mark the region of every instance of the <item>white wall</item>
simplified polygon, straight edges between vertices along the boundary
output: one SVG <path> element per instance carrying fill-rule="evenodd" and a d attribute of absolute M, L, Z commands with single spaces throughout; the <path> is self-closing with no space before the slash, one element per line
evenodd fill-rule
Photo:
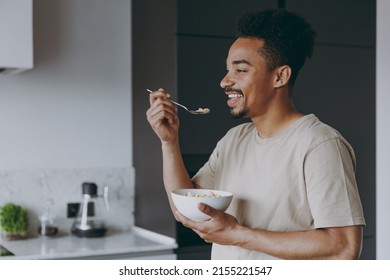
<path fill-rule="evenodd" d="M 34 0 L 34 68 L 22 74 L 10 75 L 0 75 L 0 169 L 59 168 L 132 167 L 131 83 L 130 38 L 130 0 Z"/>
<path fill-rule="evenodd" d="M 390 69 L 390 28 L 390 19 L 388 15 L 390 11 L 390 1 L 386 0 L 377 0 L 377 57 L 376 61 L 377 91 L 376 97 L 377 107 L 377 150 L 376 154 L 377 162 L 377 181 L 376 192 L 377 201 L 376 205 L 377 213 L 377 259 L 390 259 L 390 220 L 389 216 L 390 210 L 390 123 L 390 85 L 389 81 Z"/>

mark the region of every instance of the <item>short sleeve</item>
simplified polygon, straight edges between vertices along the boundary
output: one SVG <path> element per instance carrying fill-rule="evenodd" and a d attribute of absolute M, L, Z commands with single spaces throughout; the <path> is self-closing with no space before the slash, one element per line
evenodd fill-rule
<path fill-rule="evenodd" d="M 365 225 L 365 222 L 355 177 L 355 158 L 351 147 L 338 138 L 334 138 L 323 142 L 310 151 L 306 157 L 304 167 L 304 172 L 306 183 L 308 201 L 312 214 L 315 228 L 333 227 L 355 225 Z"/>

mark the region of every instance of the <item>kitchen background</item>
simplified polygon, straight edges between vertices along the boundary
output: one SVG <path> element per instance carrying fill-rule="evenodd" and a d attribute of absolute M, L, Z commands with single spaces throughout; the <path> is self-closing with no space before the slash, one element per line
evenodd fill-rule
<path fill-rule="evenodd" d="M 36 233 L 38 218 L 47 207 L 53 215 L 61 232 L 69 232 L 72 219 L 67 218 L 67 204 L 82 201 L 81 186 L 82 182 L 96 182 L 101 194 L 106 183 L 110 188 L 109 196 L 112 209 L 108 223 L 111 228 L 128 229 L 134 224 L 134 175 L 132 155 L 132 147 L 131 48 L 131 2 L 127 0 L 112 1 L 96 0 L 33 0 L 33 37 L 34 69 L 16 74 L 0 74 L 0 125 L 1 129 L 0 152 L 0 206 L 10 201 L 26 207 L 30 214 L 30 232 Z M 12 28 L 18 25 L 18 18 L 13 18 L 2 24 Z M 0 14 L 8 12 L 3 9 Z"/>
<path fill-rule="evenodd" d="M 213 114 L 194 118 L 179 111 L 181 120 L 181 141 L 185 163 L 190 173 L 194 173 L 207 159 L 217 141 L 230 127 L 240 122 L 230 119 L 219 83 L 225 71 L 226 52 L 234 38 L 233 22 L 236 15 L 249 9 L 282 7 L 299 13 L 309 20 L 318 33 L 313 59 L 309 61 L 299 77 L 295 91 L 295 104 L 304 113 L 314 113 L 324 121 L 337 128 L 354 146 L 358 161 L 357 176 L 367 222 L 362 259 L 389 258 L 390 244 L 385 236 L 390 227 L 385 219 L 376 219 L 389 211 L 386 168 L 386 158 L 378 162 L 377 154 L 389 153 L 376 138 L 384 128 L 375 126 L 390 118 L 389 112 L 375 110 L 386 103 L 376 104 L 376 0 L 319 0 L 314 2 L 307 0 L 196 0 L 114 0 L 34 0 L 33 11 L 34 43 L 34 69 L 17 74 L 0 75 L 0 206 L 11 200 L 28 208 L 34 227 L 38 216 L 45 206 L 49 206 L 56 217 L 61 230 L 68 231 L 70 221 L 66 216 L 66 203 L 80 201 L 82 181 L 95 181 L 101 188 L 107 183 L 111 188 L 111 202 L 114 206 L 111 223 L 113 228 L 128 229 L 135 225 L 177 238 L 179 245 L 179 258 L 203 258 L 208 256 L 210 248 L 174 221 L 162 185 L 160 144 L 144 118 L 149 103 L 145 89 L 163 87 L 172 92 L 177 100 L 185 104 L 210 107 Z M 386 101 L 390 105 L 390 99 L 377 94 Z"/>

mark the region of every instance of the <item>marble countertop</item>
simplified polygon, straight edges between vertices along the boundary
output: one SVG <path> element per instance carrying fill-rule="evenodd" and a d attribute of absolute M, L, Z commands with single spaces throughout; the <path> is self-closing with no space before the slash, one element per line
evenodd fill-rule
<path fill-rule="evenodd" d="M 172 238 L 144 229 L 135 226 L 131 231 L 125 232 L 108 232 L 105 237 L 97 238 L 81 238 L 70 235 L 66 235 L 50 238 L 45 238 L 39 237 L 22 240 L 17 240 L 9 241 L 2 239 L 0 244 L 15 255 L 13 256 L 1 256 L 0 260 L 7 259 L 21 259 L 25 260 L 34 259 L 87 259 L 104 258 L 108 259 L 121 256 L 134 257 L 140 256 L 166 254 L 173 254 L 173 250 L 177 248 L 176 241 Z"/>

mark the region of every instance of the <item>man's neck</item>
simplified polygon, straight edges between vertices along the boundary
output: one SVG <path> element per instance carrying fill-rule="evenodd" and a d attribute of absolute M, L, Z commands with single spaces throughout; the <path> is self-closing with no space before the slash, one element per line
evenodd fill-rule
<path fill-rule="evenodd" d="M 264 114 L 260 116 L 253 117 L 251 121 L 255 124 L 258 134 L 263 138 L 268 138 L 273 136 L 279 133 L 280 131 L 294 123 L 297 120 L 303 116 L 303 114 L 297 111 L 291 101 L 289 104 L 284 104 L 283 106 L 279 106 L 275 108 L 271 108 Z"/>

